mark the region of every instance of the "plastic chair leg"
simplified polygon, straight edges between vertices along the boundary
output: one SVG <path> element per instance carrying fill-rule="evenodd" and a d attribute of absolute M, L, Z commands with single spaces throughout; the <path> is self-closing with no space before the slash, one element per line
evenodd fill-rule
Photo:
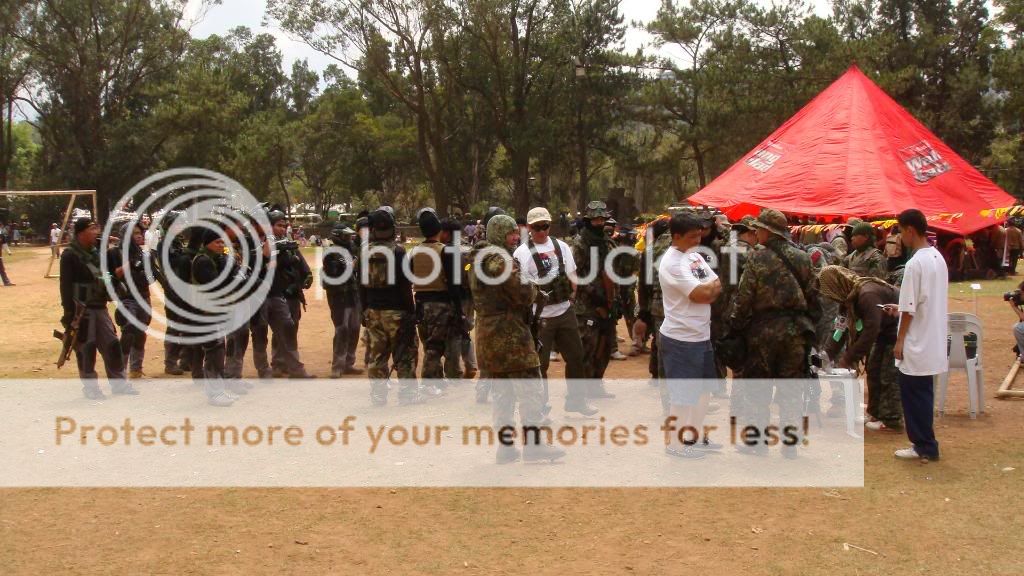
<path fill-rule="evenodd" d="M 969 402 L 969 415 L 971 419 L 976 419 L 978 411 L 978 373 L 976 365 L 968 361 L 967 371 Z"/>

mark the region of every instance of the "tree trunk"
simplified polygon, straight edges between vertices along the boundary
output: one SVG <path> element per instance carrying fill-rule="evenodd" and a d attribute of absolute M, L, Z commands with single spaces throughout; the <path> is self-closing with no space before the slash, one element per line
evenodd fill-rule
<path fill-rule="evenodd" d="M 694 141 L 691 145 L 694 156 L 694 160 L 698 171 L 698 179 L 699 189 L 703 189 L 706 185 L 705 164 L 704 152 L 702 151 L 698 142 Z"/>
<path fill-rule="evenodd" d="M 525 217 L 530 207 L 531 201 L 529 186 L 529 158 L 527 154 L 521 151 L 515 150 L 508 150 L 511 157 L 511 166 L 513 177 L 515 197 L 514 202 L 514 208 L 516 215 Z"/>

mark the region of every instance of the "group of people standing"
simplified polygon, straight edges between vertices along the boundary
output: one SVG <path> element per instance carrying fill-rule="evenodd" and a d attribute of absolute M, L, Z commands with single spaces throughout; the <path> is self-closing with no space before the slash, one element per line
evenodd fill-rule
<path fill-rule="evenodd" d="M 938 358 L 920 368 L 921 355 L 906 354 L 933 320 L 912 322 L 926 307 L 929 319 L 945 302 L 944 294 L 921 298 L 920 287 L 934 283 L 935 269 L 920 277 L 902 251 L 894 260 L 876 247 L 872 226 L 857 221 L 832 242 L 803 245 L 793 242 L 785 215 L 771 209 L 734 223 L 709 211 L 685 211 L 650 223 L 649 250 L 620 249 L 608 231 L 611 215 L 603 201 L 589 203 L 578 233 L 567 242 L 551 236 L 552 214 L 537 206 L 518 222 L 499 208 L 488 209 L 471 246 L 461 241 L 462 223 L 425 207 L 415 216 L 424 240 L 408 249 L 400 241 L 394 211 L 386 205 L 360 216 L 354 228 L 336 225 L 320 272 L 334 326 L 332 377 L 360 374 L 355 351 L 362 331 L 372 405 L 384 406 L 394 382 L 399 405 L 417 404 L 444 393 L 448 382 L 477 377 L 476 400 L 493 402 L 495 427 L 513 427 L 517 408 L 524 428 L 550 424 L 551 399 L 548 372 L 555 351 L 565 360 L 565 411 L 591 417 L 599 412 L 592 400 L 614 398 L 603 380 L 617 340 L 617 322 L 626 317 L 639 350 L 651 335 L 651 381 L 660 387 L 665 416 L 698 429 L 714 397 L 730 398 L 733 415 L 764 430 L 770 419 L 770 403 L 778 403 L 780 426 L 796 425 L 816 391 L 771 380 L 808 378 L 812 348 L 844 367 L 867 364 L 869 429 L 882 431 L 906 428 L 920 457 L 937 457 L 937 445 L 921 408 L 925 400 L 920 373 L 937 370 Z M 188 284 L 208 285 L 220 278 L 259 273 L 270 288 L 264 300 L 236 312 L 244 318 L 231 333 L 188 346 L 165 341 L 165 373 L 203 379 L 210 404 L 227 407 L 252 386 L 241 378 L 243 360 L 251 342 L 258 377 L 311 378 L 298 353 L 298 327 L 313 274 L 294 242 L 285 241 L 289 221 L 282 210 L 267 211 L 268 230 L 257 227 L 257 239 L 235 237 L 231 230 L 192 229 L 182 235 L 169 234 L 174 215 L 162 217 L 159 250 L 169 253 L 168 265 L 146 266 L 145 233 L 140 224 L 123 231 L 121 246 L 102 256 L 98 251 L 98 225 L 89 219 L 76 220 L 70 248 L 61 255 L 61 293 L 65 327 L 80 321 L 76 352 L 87 398 L 104 397 L 96 383 L 95 356 L 102 355 L 113 394 L 137 394 L 130 380 L 142 377 L 149 284 L 161 281 L 169 301 L 186 311 L 194 304 L 188 294 L 172 291 L 171 274 Z M 562 450 L 524 436 L 498 449 L 497 462 L 560 458 Z M 919 259 L 929 258 L 923 215 L 910 211 L 900 215 L 901 248 Z M 116 321 L 123 331 L 119 340 L 105 306 L 109 299 L 99 264 L 106 257 L 116 283 L 135 287 L 120 294 Z M 722 446 L 705 439 L 668 445 L 670 456 L 695 459 Z M 738 447 L 745 452 L 763 455 L 768 447 L 757 443 Z M 170 324 L 198 321 L 168 310 Z M 259 266 L 255 259 L 267 260 L 276 253 L 276 267 Z M 725 391 L 727 369 L 734 373 L 731 395 Z M 796 445 L 782 447 L 785 456 L 796 456 Z M 833 389 L 833 403 L 844 401 Z M 416 374 L 422 345 L 422 369 Z"/>

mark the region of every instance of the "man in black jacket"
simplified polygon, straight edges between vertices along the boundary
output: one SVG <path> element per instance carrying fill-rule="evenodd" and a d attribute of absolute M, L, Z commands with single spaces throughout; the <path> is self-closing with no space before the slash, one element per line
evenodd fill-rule
<path fill-rule="evenodd" d="M 62 253 L 60 261 L 60 292 L 63 311 L 61 322 L 66 330 L 70 327 L 77 310 L 76 303 L 85 307 L 80 320 L 75 350 L 79 375 L 83 382 L 83 392 L 87 399 L 100 400 L 107 398 L 97 384 L 96 360 L 97 352 L 102 356 L 107 376 L 114 394 L 134 395 L 139 393 L 125 380 L 124 359 L 114 326 L 106 307 L 110 300 L 103 280 L 97 243 L 100 233 L 99 225 L 90 218 L 79 218 L 74 224 L 74 236 L 68 249 Z"/>
<path fill-rule="evenodd" d="M 300 359 L 297 342 L 298 328 L 304 302 L 303 290 L 309 288 L 312 283 L 312 272 L 299 251 L 296 243 L 286 238 L 288 223 L 286 215 L 278 210 L 273 210 L 269 214 L 273 238 L 268 237 L 268 241 L 275 242 L 276 258 L 276 267 L 272 272 L 273 276 L 271 285 L 266 301 L 267 320 L 273 333 L 272 344 L 272 363 L 275 376 L 286 376 L 292 378 L 314 378 L 306 370 Z"/>

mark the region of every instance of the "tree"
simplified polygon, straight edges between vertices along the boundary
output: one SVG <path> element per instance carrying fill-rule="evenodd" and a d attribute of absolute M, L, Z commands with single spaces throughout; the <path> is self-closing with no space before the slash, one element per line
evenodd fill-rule
<path fill-rule="evenodd" d="M 154 156 L 162 143 L 139 129 L 150 105 L 146 89 L 173 73 L 186 46 L 189 33 L 182 27 L 184 3 L 171 0 L 48 0 L 27 5 L 26 30 L 14 32 L 14 36 L 23 43 L 32 62 L 35 82 L 31 105 L 36 113 L 45 148 L 46 175 L 51 184 L 97 189 L 101 219 L 105 218 L 110 208 L 111 196 L 138 181 L 154 163 Z"/>

